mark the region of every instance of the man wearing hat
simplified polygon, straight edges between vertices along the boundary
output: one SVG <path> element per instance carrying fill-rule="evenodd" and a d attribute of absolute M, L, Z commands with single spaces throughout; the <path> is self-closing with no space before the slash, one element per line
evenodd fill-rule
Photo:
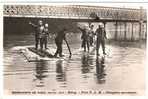
<path fill-rule="evenodd" d="M 44 21 L 40 20 L 38 21 L 38 25 L 36 25 L 30 22 L 28 23 L 31 25 L 35 28 L 35 48 L 37 51 L 40 40 L 40 37 L 44 30 L 43 22 Z"/>
<path fill-rule="evenodd" d="M 82 42 L 81 47 L 84 47 L 84 52 L 86 52 L 86 46 L 88 51 L 89 51 L 89 36 L 88 31 L 86 26 L 84 26 L 83 29 L 79 27 L 78 27 L 82 33 L 81 40 L 82 38 Z"/>
<path fill-rule="evenodd" d="M 43 49 L 43 45 L 46 50 L 47 48 L 47 43 L 49 35 L 48 24 L 46 23 L 44 27 L 44 30 L 42 34 L 41 35 L 41 49 Z"/>
<path fill-rule="evenodd" d="M 94 37 L 94 33 L 95 34 L 93 30 L 94 26 L 95 25 L 90 25 L 89 28 L 89 38 L 90 46 L 94 46 L 93 45 L 94 40 L 93 42 Z"/>
<path fill-rule="evenodd" d="M 107 39 L 106 34 L 106 32 L 104 26 L 101 24 L 100 23 L 95 33 L 97 37 L 96 50 L 96 54 L 99 55 L 99 51 L 100 45 L 102 46 L 103 54 L 105 55 L 106 54 L 105 51 L 105 39 Z"/>

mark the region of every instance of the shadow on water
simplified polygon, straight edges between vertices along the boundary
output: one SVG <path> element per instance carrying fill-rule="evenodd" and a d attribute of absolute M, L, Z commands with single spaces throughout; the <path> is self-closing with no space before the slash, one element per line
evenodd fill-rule
<path fill-rule="evenodd" d="M 106 76 L 104 68 L 105 66 L 105 57 L 100 57 L 102 58 L 96 57 L 96 71 L 97 83 L 100 84 L 104 84 L 105 82 L 105 76 Z"/>
<path fill-rule="evenodd" d="M 56 80 L 59 82 L 65 82 L 66 80 L 66 76 L 63 66 L 63 62 L 64 61 L 60 60 L 56 62 L 56 74 L 57 72 L 56 76 Z"/>
<path fill-rule="evenodd" d="M 83 55 L 81 59 L 82 66 L 81 64 L 82 70 L 81 68 L 82 74 L 89 73 L 91 69 L 91 65 L 93 65 L 93 58 L 91 56 L 87 55 Z"/>

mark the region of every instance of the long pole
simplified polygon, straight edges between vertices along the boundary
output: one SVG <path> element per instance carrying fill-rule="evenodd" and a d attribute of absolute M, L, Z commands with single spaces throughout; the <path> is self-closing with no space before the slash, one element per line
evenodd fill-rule
<path fill-rule="evenodd" d="M 71 58 L 72 55 L 69 44 L 68 43 L 66 39 L 65 40 L 66 44 L 68 48 L 70 56 Z"/>

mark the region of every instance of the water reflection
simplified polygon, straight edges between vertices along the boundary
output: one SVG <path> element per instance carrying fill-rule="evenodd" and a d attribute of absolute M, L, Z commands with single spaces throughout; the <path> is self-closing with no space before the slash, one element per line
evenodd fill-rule
<path fill-rule="evenodd" d="M 105 83 L 105 74 L 106 76 L 104 68 L 105 66 L 105 57 L 100 57 L 102 58 L 96 57 L 96 71 L 97 83 L 100 84 L 101 84 Z"/>
<path fill-rule="evenodd" d="M 11 39 L 6 39 L 9 41 L 6 45 L 4 49 L 4 60 L 4 82 L 5 82 L 4 86 L 6 90 L 12 91 L 12 89 L 23 90 L 30 90 L 30 88 L 34 88 L 34 90 L 42 90 L 40 89 L 49 90 L 63 90 L 69 89 L 74 90 L 78 87 L 78 89 L 82 89 L 91 90 L 89 89 L 99 90 L 103 88 L 105 90 L 111 90 L 118 87 L 120 89 L 126 89 L 123 87 L 128 86 L 125 88 L 132 90 L 132 89 L 133 88 L 136 88 L 136 90 L 144 90 L 139 86 L 143 86 L 144 82 L 143 77 L 144 67 L 145 61 L 145 43 L 142 43 L 141 46 L 144 46 L 142 49 L 138 47 L 138 43 L 137 42 L 133 42 L 129 45 L 129 42 L 124 42 L 128 44 L 126 47 L 120 47 L 118 43 L 120 42 L 110 42 L 109 46 L 108 44 L 106 45 L 108 49 L 108 51 L 112 51 L 110 55 L 110 52 L 108 57 L 107 55 L 104 60 L 100 58 L 100 56 L 98 60 L 95 56 L 95 51 L 90 55 L 86 55 L 82 52 L 81 51 L 72 56 L 72 59 L 69 60 L 69 62 L 65 61 L 59 61 L 55 63 L 55 61 L 32 62 L 28 62 L 24 61 L 24 57 L 19 54 L 21 53 L 12 53 L 11 50 L 12 47 L 19 46 L 33 45 L 35 43 L 31 43 L 30 36 L 28 35 L 27 37 L 21 36 L 16 38 L 22 38 L 26 39 L 27 43 L 23 43 L 18 40 L 16 42 L 12 42 L 13 40 L 11 36 L 8 37 Z M 136 72 L 136 75 L 142 75 L 141 80 L 134 79 L 134 80 L 138 82 L 134 85 L 133 85 L 131 77 L 132 78 L 135 74 Z M 73 51 L 79 48 L 79 43 L 71 43 L 72 51 Z M 115 75 L 121 72 L 119 71 L 122 70 L 123 67 L 124 68 L 124 72 L 128 72 L 123 75 Z M 130 77 L 127 77 L 125 82 L 121 82 L 121 77 L 125 77 L 128 76 Z M 121 63 L 120 59 L 123 57 L 121 56 L 125 56 Z M 56 45 L 53 44 L 49 45 L 51 46 L 51 47 Z M 120 45 L 124 45 L 124 43 L 120 43 Z M 63 51 L 67 52 L 67 48 Z M 110 75 L 105 76 L 105 73 Z M 131 69 L 134 72 L 130 72 Z M 67 87 L 64 89 L 63 86 Z M 131 88 L 131 84 L 133 86 L 132 88 Z M 120 85 L 124 85 L 125 86 L 120 86 Z M 137 70 L 139 71 L 137 74 Z M 16 39 L 15 37 L 14 40 Z M 136 47 L 133 46 L 135 45 Z M 16 57 L 11 57 L 14 56 Z M 33 71 L 33 76 L 32 74 Z"/>
<path fill-rule="evenodd" d="M 44 80 L 42 79 L 47 77 L 47 75 L 45 73 L 47 72 L 47 68 L 48 64 L 47 66 L 47 61 L 39 61 L 41 62 L 36 62 L 36 74 L 35 75 L 36 79 L 40 80 Z"/>
<path fill-rule="evenodd" d="M 89 73 L 91 69 L 91 65 L 93 64 L 93 58 L 88 55 L 83 55 L 81 59 L 82 65 L 81 64 L 82 70 L 81 68 L 82 74 Z"/>
<path fill-rule="evenodd" d="M 60 60 L 56 62 L 56 74 L 57 72 L 56 79 L 57 81 L 62 82 L 66 81 L 66 76 L 65 72 L 63 68 L 63 62 L 64 61 Z"/>
<path fill-rule="evenodd" d="M 46 74 L 48 71 L 47 65 L 48 67 L 47 61 L 41 61 L 39 62 L 35 62 L 36 66 L 35 71 L 35 78 L 37 78 L 33 80 L 35 81 L 39 81 L 39 85 L 37 82 L 36 86 L 39 87 L 44 87 L 44 84 L 43 79 L 49 76 Z"/>

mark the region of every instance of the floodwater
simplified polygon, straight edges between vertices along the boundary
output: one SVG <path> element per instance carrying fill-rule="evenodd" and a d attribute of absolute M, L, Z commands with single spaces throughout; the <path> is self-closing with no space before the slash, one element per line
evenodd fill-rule
<path fill-rule="evenodd" d="M 71 59 L 61 60 L 47 61 L 35 62 L 27 62 L 25 58 L 21 54 L 14 50 L 16 46 L 20 46 L 33 45 L 34 43 L 33 39 L 33 35 L 27 35 L 9 35 L 4 37 L 4 92 L 10 95 L 12 91 L 33 91 L 37 90 L 44 91 L 72 90 L 77 90 L 75 91 L 84 90 L 96 90 L 101 91 L 106 94 L 110 92 L 136 92 L 136 95 L 143 95 L 145 91 L 145 65 L 146 51 L 146 47 L 144 42 L 108 42 L 106 45 L 106 49 L 107 55 L 104 57 L 96 58 L 95 51 L 89 54 L 85 54 L 81 51 L 73 54 Z M 69 40 L 72 53 L 76 51 L 76 50 L 80 48 L 80 42 L 79 35 L 73 35 Z M 53 40 L 50 40 L 49 46 L 56 48 Z M 68 54 L 68 50 L 65 44 L 63 46 L 64 53 Z"/>

